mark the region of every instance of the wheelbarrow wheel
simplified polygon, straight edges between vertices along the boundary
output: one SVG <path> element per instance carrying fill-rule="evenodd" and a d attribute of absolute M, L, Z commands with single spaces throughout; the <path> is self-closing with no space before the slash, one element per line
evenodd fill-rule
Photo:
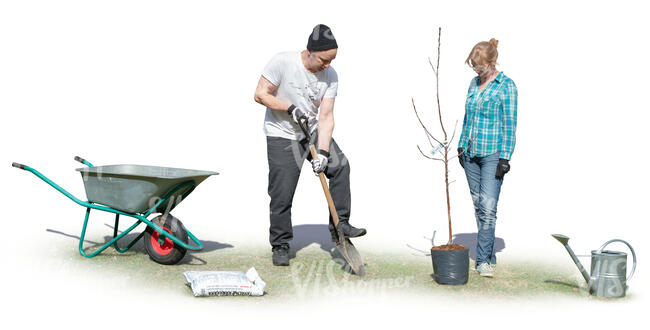
<path fill-rule="evenodd" d="M 143 237 L 145 248 L 151 259 L 158 263 L 166 265 L 172 265 L 177 263 L 186 255 L 186 249 L 180 246 L 151 227 L 148 226 Z M 151 221 L 165 230 L 186 244 L 188 241 L 188 235 L 181 221 L 169 214 L 165 215 L 159 215 Z"/>

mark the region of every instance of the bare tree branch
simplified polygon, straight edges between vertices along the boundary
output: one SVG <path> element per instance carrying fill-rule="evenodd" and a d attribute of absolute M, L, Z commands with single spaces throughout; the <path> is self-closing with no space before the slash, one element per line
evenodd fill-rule
<path fill-rule="evenodd" d="M 436 233 L 436 229 L 435 231 L 434 229 L 433 234 L 430 240 L 431 241 L 431 245 L 434 246 L 435 242 L 434 241 Z"/>
<path fill-rule="evenodd" d="M 431 253 L 429 252 L 427 252 L 423 250 L 421 250 L 411 246 L 412 245 L 406 244 L 406 246 L 410 248 L 423 254 L 423 256 L 430 256 Z M 417 256 L 419 255 L 416 254 L 412 254 Z"/>
<path fill-rule="evenodd" d="M 456 120 L 453 133 L 452 132 L 452 136 L 449 142 L 449 145 L 451 145 L 453 140 L 455 136 L 458 120 Z"/>
<path fill-rule="evenodd" d="M 419 122 L 423 128 L 427 135 L 434 139 L 434 140 L 440 144 L 442 144 L 441 142 L 432 135 L 423 123 L 418 114 L 414 101 L 413 97 L 412 99 L 412 103 L 414 111 Z"/>
<path fill-rule="evenodd" d="M 439 75 L 440 53 L 440 49 L 441 41 L 440 43 L 441 35 L 441 28 L 439 27 L 438 43 L 437 64 L 436 69 L 434 69 L 434 71 L 436 79 L 436 97 L 439 116 L 440 124 L 444 135 L 444 139 L 446 142 L 447 138 L 447 134 L 443 123 L 441 112 L 440 102 L 439 83 Z"/>
<path fill-rule="evenodd" d="M 431 59 L 429 56 L 428 61 L 429 59 L 429 63 L 435 75 L 437 76 L 438 72 L 437 71 L 434 67 L 431 61 Z"/>
<path fill-rule="evenodd" d="M 445 174 L 445 179 L 446 197 L 448 216 L 449 235 L 448 244 L 451 245 L 452 243 L 452 231 L 451 208 L 450 204 L 449 183 L 449 165 L 448 160 L 449 149 L 448 144 L 445 148 L 444 156 Z M 443 133 L 444 137 L 444 141 L 447 141 L 447 133 L 445 129 L 444 124 L 442 117 L 440 102 L 439 81 L 440 47 L 441 49 L 441 27 L 439 27 L 438 39 L 438 43 L 437 62 L 435 70 L 434 69 L 436 80 L 436 96 L 439 118 L 440 123 Z"/>
<path fill-rule="evenodd" d="M 434 146 L 433 142 L 431 140 L 430 136 L 427 134 L 425 134 L 431 147 L 431 148 L 435 148 L 437 146 Z"/>
<path fill-rule="evenodd" d="M 442 143 L 431 134 L 422 121 L 416 108 L 413 97 L 412 99 L 412 103 L 414 111 L 419 122 L 425 131 L 430 143 L 434 149 L 439 149 L 441 144 L 444 150 L 443 154 L 444 158 L 441 159 L 425 155 L 418 145 L 418 149 L 425 158 L 443 161 L 445 168 L 445 184 L 449 233 L 447 244 L 452 245 L 452 228 L 451 213 L 449 185 L 456 181 L 449 182 L 449 160 L 459 156 L 457 155 L 449 158 L 449 147 L 455 137 L 456 130 L 458 121 L 456 121 L 452 135 L 450 140 L 448 140 L 448 136 L 444 125 L 440 103 L 439 80 L 440 53 L 441 43 L 441 29 L 439 26 L 438 37 L 437 62 L 435 68 L 429 56 L 429 63 L 435 75 L 436 83 L 436 100 L 439 120 L 444 137 L 444 143 Z M 436 141 L 439 145 L 434 147 L 429 138 L 429 137 Z"/>
<path fill-rule="evenodd" d="M 417 147 L 421 154 L 426 158 L 434 160 L 443 161 L 444 163 L 444 160 L 442 159 L 437 158 L 428 156 L 425 154 L 423 152 L 420 148 L 419 145 Z"/>

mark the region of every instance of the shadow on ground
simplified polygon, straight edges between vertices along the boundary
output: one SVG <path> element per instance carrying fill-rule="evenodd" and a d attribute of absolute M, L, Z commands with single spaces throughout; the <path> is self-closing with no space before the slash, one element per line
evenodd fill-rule
<path fill-rule="evenodd" d="M 335 248 L 335 243 L 331 241 L 331 236 L 327 225 L 307 224 L 303 225 L 297 225 L 293 227 L 293 239 L 290 243 L 290 253 L 292 258 L 294 258 L 297 252 L 314 243 L 318 244 L 321 249 L 328 252 Z"/>
<path fill-rule="evenodd" d="M 545 280 L 544 283 L 550 284 L 563 286 L 566 287 L 573 289 L 580 289 L 580 287 L 574 283 L 570 283 L 562 281 L 554 280 Z"/>
<path fill-rule="evenodd" d="M 233 245 L 214 241 L 202 240 L 204 247 L 201 251 L 189 251 L 179 263 L 180 264 L 197 265 L 204 265 L 208 263 L 203 259 L 199 258 L 196 254 L 200 254 L 233 247 Z M 100 242 L 84 239 L 84 250 L 87 253 L 94 251 L 113 239 L 113 236 L 103 236 L 103 242 Z M 141 234 L 138 232 L 136 233 L 130 233 L 118 240 L 118 247 L 123 248 L 127 246 L 131 241 L 137 238 Z M 146 254 L 143 241 L 141 239 L 131 247 L 125 254 L 134 253 L 141 253 Z M 77 241 L 81 240 L 79 236 L 74 235 L 48 228 L 47 232 L 60 235 L 74 239 Z M 108 224 L 104 224 L 112 230 L 114 227 Z M 117 231 L 120 233 L 123 231 Z"/>
<path fill-rule="evenodd" d="M 477 233 L 461 233 L 459 234 L 453 235 L 453 242 L 456 244 L 460 244 L 465 246 L 469 248 L 469 255 L 471 259 L 476 260 Z M 505 241 L 501 238 L 495 236 L 494 248 L 494 252 L 497 253 L 501 252 L 505 247 Z"/>
<path fill-rule="evenodd" d="M 331 235 L 327 224 L 306 224 L 304 225 L 297 225 L 293 227 L 293 239 L 290 243 L 290 258 L 292 259 L 296 258 L 296 254 L 301 250 L 314 243 L 318 245 L 322 250 L 330 254 L 331 258 L 340 265 L 343 270 L 347 272 L 351 272 L 350 266 L 346 264 L 343 257 L 337 249 L 335 243 L 331 241 Z"/>

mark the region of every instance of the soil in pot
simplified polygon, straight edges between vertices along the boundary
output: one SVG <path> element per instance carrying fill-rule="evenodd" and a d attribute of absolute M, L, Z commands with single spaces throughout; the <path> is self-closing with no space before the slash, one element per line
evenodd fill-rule
<path fill-rule="evenodd" d="M 437 283 L 447 285 L 461 285 L 466 284 L 468 280 L 469 264 L 469 249 L 463 245 L 457 244 L 452 244 L 448 245 L 442 245 L 431 248 L 431 254 L 433 265 L 434 275 L 434 279 Z"/>

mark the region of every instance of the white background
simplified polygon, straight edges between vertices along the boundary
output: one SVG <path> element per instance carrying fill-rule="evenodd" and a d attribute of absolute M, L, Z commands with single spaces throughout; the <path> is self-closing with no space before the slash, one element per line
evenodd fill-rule
<path fill-rule="evenodd" d="M 56 260 L 48 259 L 47 246 L 54 239 L 46 227 L 78 235 L 84 211 L 32 175 L 9 166 L 13 160 L 34 167 L 80 198 L 86 197 L 72 156 L 79 155 L 98 165 L 128 163 L 215 170 L 222 174 L 204 182 L 176 213 L 200 238 L 233 244 L 267 244 L 268 212 L 266 146 L 262 127 L 265 108 L 253 102 L 253 93 L 263 65 L 277 52 L 303 49 L 312 27 L 320 22 L 331 26 L 340 48 L 333 64 L 341 78 L 335 109 L 336 128 L 333 135 L 352 163 L 353 224 L 368 227 L 369 235 L 357 244 L 361 248 L 407 255 L 406 243 L 427 247 L 422 237 L 436 228 L 441 238 L 447 229 L 442 165 L 419 156 L 415 145 L 427 143 L 410 104 L 412 96 L 429 127 L 440 136 L 434 104 L 435 82 L 426 57 L 434 56 L 438 26 L 442 26 L 441 103 L 448 132 L 462 119 L 465 94 L 474 73 L 463 63 L 474 43 L 494 37 L 499 40 L 499 68 L 517 83 L 519 94 L 517 144 L 501 194 L 497 234 L 507 244 L 501 255 L 522 259 L 571 263 L 567 255 L 549 235 L 557 231 L 570 236 L 573 249 L 584 255 L 610 238 L 624 238 L 636 248 L 640 263 L 630 289 L 637 297 L 624 305 L 589 303 L 555 311 L 553 303 L 530 301 L 488 306 L 461 301 L 444 312 L 463 317 L 462 325 L 487 321 L 510 326 L 544 312 L 546 323 L 554 320 L 581 322 L 593 314 L 612 313 L 628 320 L 647 294 L 647 282 L 648 160 L 647 33 L 650 29 L 640 2 L 516 2 L 380 1 L 362 2 L 252 1 L 230 2 L 206 1 L 3 1 L 0 7 L 0 95 L 4 224 L 1 246 L 5 261 L 2 268 L 3 301 L 13 304 L 1 312 L 13 316 L 4 322 L 61 322 L 75 318 L 86 302 L 107 299 L 101 315 L 126 299 L 142 303 L 147 297 L 101 289 L 88 291 L 71 279 L 55 279 Z M 349 301 L 359 315 L 401 316 L 400 321 L 421 326 L 448 322 L 430 301 L 365 301 Z M 318 182 L 305 164 L 294 203 L 294 224 L 325 224 L 327 211 Z M 476 231 L 470 197 L 461 167 L 453 160 L 452 208 L 456 234 Z M 36 297 L 23 297 L 18 274 L 35 271 L 58 288 L 46 288 Z M 302 319 L 291 311 L 299 307 L 303 319 L 334 305 L 287 306 L 277 310 L 284 320 Z M 227 317 L 243 316 L 254 310 L 244 304 Z M 97 314 L 86 314 L 82 320 L 92 320 Z M 367 324 L 379 325 L 375 316 Z"/>

